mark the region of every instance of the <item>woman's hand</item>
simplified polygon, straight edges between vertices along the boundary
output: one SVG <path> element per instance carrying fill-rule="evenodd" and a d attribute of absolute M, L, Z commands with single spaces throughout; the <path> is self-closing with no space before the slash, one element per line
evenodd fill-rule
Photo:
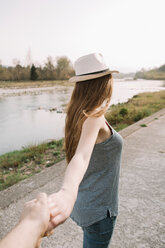
<path fill-rule="evenodd" d="M 70 192 L 66 189 L 62 188 L 61 190 L 56 193 L 53 194 L 48 197 L 48 202 L 50 210 L 50 216 L 51 216 L 48 228 L 47 230 L 48 232 L 57 226 L 65 221 L 70 215 L 72 211 L 77 195 L 76 196 L 71 192 Z"/>

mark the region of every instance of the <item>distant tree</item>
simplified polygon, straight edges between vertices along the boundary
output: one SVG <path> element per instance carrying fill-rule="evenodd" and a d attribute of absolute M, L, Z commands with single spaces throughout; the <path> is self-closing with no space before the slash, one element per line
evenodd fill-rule
<path fill-rule="evenodd" d="M 160 71 L 165 72 L 165 64 L 161 66 L 157 69 Z"/>
<path fill-rule="evenodd" d="M 37 66 L 36 71 L 38 76 L 37 80 L 45 80 L 46 79 L 44 71 L 42 67 L 41 66 Z"/>
<path fill-rule="evenodd" d="M 20 64 L 20 60 L 16 58 L 15 57 L 12 61 L 14 66 L 15 66 L 13 72 L 13 79 L 19 81 L 20 79 L 21 81 L 20 74 L 22 67 Z"/>
<path fill-rule="evenodd" d="M 66 56 L 62 56 L 64 57 L 57 57 L 57 62 L 56 60 L 57 65 L 56 67 L 57 75 L 58 79 L 62 80 L 67 79 L 71 76 L 74 75 L 74 71 L 70 61 Z"/>
<path fill-rule="evenodd" d="M 45 76 L 47 80 L 51 80 L 55 79 L 55 69 L 53 61 L 53 59 L 50 55 L 49 57 L 48 55 L 47 60 L 45 64 L 44 70 L 45 72 Z"/>
<path fill-rule="evenodd" d="M 54 66 L 53 59 L 50 55 L 49 57 L 48 55 L 47 60 L 45 64 L 45 66 L 48 70 L 53 71 L 54 70 Z"/>
<path fill-rule="evenodd" d="M 31 53 L 30 48 L 27 55 L 25 66 L 21 64 L 19 59 L 15 58 L 12 62 L 13 62 L 13 66 L 3 66 L 1 60 L 0 61 L 0 80 L 4 80 L 7 81 L 7 80 L 11 81 L 30 80 L 66 80 L 75 74 L 74 70 L 70 61 L 66 56 L 60 57 L 56 57 L 56 60 L 50 56 L 47 59 L 43 67 L 38 63 L 32 64 L 31 63 Z"/>
<path fill-rule="evenodd" d="M 38 77 L 38 75 L 36 71 L 36 66 L 35 68 L 34 63 L 31 68 L 30 75 L 30 80 L 35 81 Z"/>
<path fill-rule="evenodd" d="M 17 66 L 16 64 L 15 71 L 16 80 L 19 81 L 21 80 L 21 74 L 22 66 L 18 64 Z"/>

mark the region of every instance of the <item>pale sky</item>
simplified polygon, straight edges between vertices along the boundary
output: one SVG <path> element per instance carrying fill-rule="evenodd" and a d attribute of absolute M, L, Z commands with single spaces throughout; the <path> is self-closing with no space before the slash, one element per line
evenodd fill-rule
<path fill-rule="evenodd" d="M 165 64 L 165 0 L 0 0 L 0 59 L 4 65 L 11 65 L 14 58 L 19 59 L 24 66 L 28 50 L 31 50 L 33 62 L 37 61 L 42 64 L 48 56 L 56 57 L 57 56 L 66 56 L 73 62 L 79 57 L 89 53 L 98 52 L 102 53 L 110 69 L 117 69 L 122 72 L 127 72 L 136 71 L 142 68 L 152 68 Z"/>

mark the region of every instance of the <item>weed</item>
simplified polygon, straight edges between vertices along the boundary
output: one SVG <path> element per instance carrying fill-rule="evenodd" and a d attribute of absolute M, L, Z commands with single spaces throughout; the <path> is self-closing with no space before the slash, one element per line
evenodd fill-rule
<path fill-rule="evenodd" d="M 60 151 L 57 151 L 53 152 L 53 155 L 56 156 L 60 155 Z"/>
<path fill-rule="evenodd" d="M 46 164 L 46 167 L 50 167 L 54 165 L 54 162 L 50 162 Z"/>
<path fill-rule="evenodd" d="M 119 114 L 123 116 L 123 117 L 128 114 L 128 109 L 123 107 L 123 108 L 120 109 Z"/>
<path fill-rule="evenodd" d="M 146 124 L 142 124 L 139 126 L 143 127 L 147 127 L 147 125 Z"/>

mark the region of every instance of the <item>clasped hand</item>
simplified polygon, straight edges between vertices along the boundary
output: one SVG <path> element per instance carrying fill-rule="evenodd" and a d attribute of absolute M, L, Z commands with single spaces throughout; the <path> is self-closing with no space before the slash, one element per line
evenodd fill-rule
<path fill-rule="evenodd" d="M 33 200 L 26 203 L 21 217 L 21 220 L 29 219 L 30 220 L 34 222 L 32 223 L 37 223 L 40 230 L 40 237 L 49 236 L 52 232 L 53 229 L 60 224 L 62 224 L 70 215 L 74 205 L 75 201 L 75 197 L 68 191 L 62 188 L 61 190 L 47 197 L 47 195 L 43 193 L 40 193 L 37 198 L 38 199 L 33 199 Z"/>
<path fill-rule="evenodd" d="M 76 199 L 75 198 L 72 194 L 65 189 L 62 189 L 56 193 L 53 194 L 48 197 L 48 203 L 50 211 L 50 219 L 49 224 L 47 229 L 46 234 L 48 233 L 53 229 L 60 224 L 61 224 L 69 217 L 71 213 Z"/>
<path fill-rule="evenodd" d="M 45 193 L 41 193 L 36 197 L 38 198 L 31 200 L 33 201 L 26 202 L 22 213 L 20 221 L 21 225 L 26 227 L 28 231 L 28 229 L 33 227 L 37 239 L 36 248 L 40 248 L 41 239 L 42 237 L 50 235 L 55 227 L 64 222 L 70 215 L 74 205 L 75 201 L 75 197 L 68 191 L 64 189 L 62 189 L 56 193 L 53 194 L 48 197 Z"/>

